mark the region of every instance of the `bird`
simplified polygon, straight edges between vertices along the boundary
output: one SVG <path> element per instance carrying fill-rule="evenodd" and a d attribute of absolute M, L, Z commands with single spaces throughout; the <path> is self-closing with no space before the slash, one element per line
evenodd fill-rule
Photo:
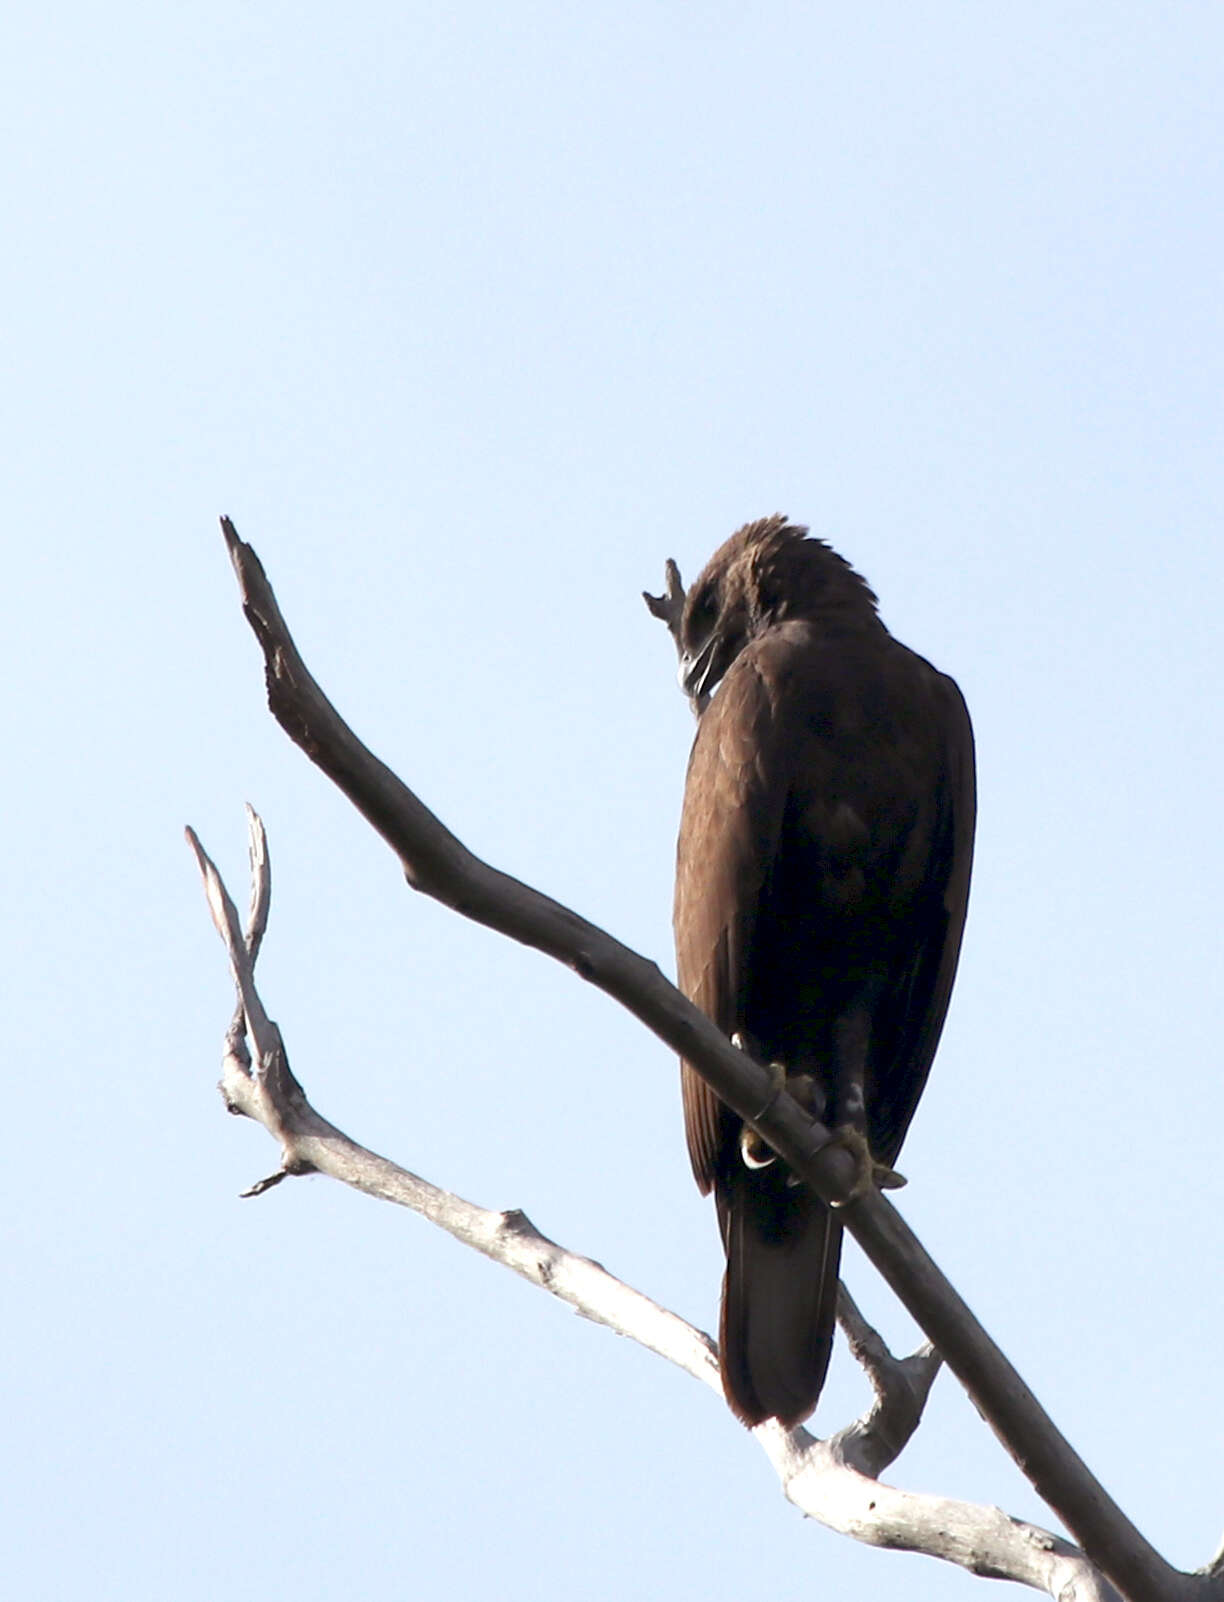
<path fill-rule="evenodd" d="M 857 1155 L 861 1187 L 901 1180 L 891 1172 L 928 1075 L 948 1007 L 966 918 L 976 809 L 973 732 L 957 683 L 893 637 L 880 619 L 875 592 L 844 558 L 802 526 L 777 515 L 746 524 L 722 544 L 684 596 L 676 625 L 681 682 L 699 715 L 687 772 L 677 850 L 674 927 L 679 989 Z M 680 1066 L 688 1153 L 701 1192 L 713 1190 L 726 1261 L 718 1339 L 724 1392 L 734 1414 L 750 1428 L 771 1417 L 791 1427 L 813 1412 L 826 1376 L 835 1329 L 842 1233 L 839 1214 L 802 1183 L 686 1062 Z"/>

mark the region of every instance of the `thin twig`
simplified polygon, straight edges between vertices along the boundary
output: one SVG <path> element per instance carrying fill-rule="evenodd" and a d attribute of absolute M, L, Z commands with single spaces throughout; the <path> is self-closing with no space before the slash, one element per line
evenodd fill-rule
<path fill-rule="evenodd" d="M 875 1329 L 864 1318 L 844 1284 L 839 1285 L 838 1319 L 852 1354 L 867 1376 L 876 1399 L 866 1418 L 870 1427 L 860 1430 L 863 1420 L 856 1421 L 832 1443 L 845 1460 L 865 1474 L 876 1476 L 898 1455 L 915 1430 L 943 1361 L 928 1341 L 904 1360 L 896 1358 Z"/>

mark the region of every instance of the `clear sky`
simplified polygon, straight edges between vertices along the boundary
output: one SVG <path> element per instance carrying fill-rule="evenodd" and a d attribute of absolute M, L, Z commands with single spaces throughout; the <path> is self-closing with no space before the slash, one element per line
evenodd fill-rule
<path fill-rule="evenodd" d="M 691 723 L 666 635 L 639 600 L 673 554 L 688 577 L 738 523 L 777 510 L 809 523 L 867 574 L 893 631 L 959 678 L 979 736 L 980 842 L 963 965 L 942 1049 L 904 1156 L 903 1212 L 1112 1491 L 1175 1562 L 1205 1561 L 1224 1523 L 1219 1026 L 1221 947 L 1222 73 L 1224 17 L 1216 3 L 610 5 L 69 4 L 11 9 L 0 63 L 3 331 L 6 1047 L 0 1515 L 9 1596 L 59 1602 L 242 1602 L 251 1597 L 746 1598 L 783 1573 L 795 1594 L 924 1602 L 983 1586 L 927 1560 L 857 1548 L 789 1510 L 753 1442 L 707 1391 L 402 1214 L 315 1179 L 237 1200 L 276 1160 L 264 1132 L 225 1117 L 214 1089 L 231 990 L 181 830 L 190 821 L 237 885 L 245 869 L 243 801 L 267 819 L 275 880 L 262 990 L 315 1105 L 363 1142 L 487 1206 L 522 1206 L 542 1229 L 709 1328 L 721 1269 L 712 1210 L 691 1185 L 669 1052 L 571 975 L 411 895 L 385 849 L 272 723 L 215 519 L 227 511 L 263 557 L 306 658 L 349 720 L 470 845 L 670 966 L 670 866 Z M 948 1376 L 893 1481 L 1045 1515 Z M 834 1430 L 863 1406 L 865 1389 L 842 1350 L 815 1424 Z M 914 1331 L 854 1252 L 846 1278 L 897 1345 Z"/>

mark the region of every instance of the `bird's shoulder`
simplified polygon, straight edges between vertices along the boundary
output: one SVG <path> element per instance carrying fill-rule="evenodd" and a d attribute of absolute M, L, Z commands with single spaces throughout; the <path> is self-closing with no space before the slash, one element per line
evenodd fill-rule
<path fill-rule="evenodd" d="M 869 733 L 887 738 L 890 731 L 923 730 L 944 723 L 955 710 L 963 716 L 963 703 L 954 682 L 879 626 L 856 629 L 831 629 L 801 618 L 776 625 L 748 644 L 728 670 L 722 684 L 702 716 L 693 747 L 689 779 L 745 783 L 763 776 L 763 769 L 792 764 L 798 751 L 813 742 L 831 745 Z"/>
<path fill-rule="evenodd" d="M 971 823 L 973 807 L 973 740 L 967 712 L 956 683 L 882 629 L 834 632 L 797 619 L 765 632 L 741 652 L 701 718 L 691 754 L 681 824 L 678 903 L 708 898 L 711 884 L 722 881 L 724 898 L 732 901 L 758 890 L 779 847 L 784 815 L 827 845 L 839 841 L 841 824 L 854 822 L 847 845 L 870 856 L 881 839 L 891 848 L 919 822 L 933 826 L 935 815 L 955 811 Z"/>

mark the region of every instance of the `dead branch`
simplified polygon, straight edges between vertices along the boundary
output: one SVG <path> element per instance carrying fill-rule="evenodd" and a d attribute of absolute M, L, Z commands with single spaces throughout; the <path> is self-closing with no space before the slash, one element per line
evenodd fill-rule
<path fill-rule="evenodd" d="M 314 681 L 295 647 L 259 559 L 226 518 L 221 523 L 240 586 L 245 614 L 264 652 L 269 707 L 286 732 L 337 785 L 395 851 L 410 884 L 458 912 L 559 960 L 615 998 L 697 1071 L 827 1203 L 841 1205 L 843 1221 L 945 1360 L 1028 1479 L 1093 1561 L 1130 1602 L 1177 1602 L 1200 1594 L 1205 1580 L 1176 1571 L 1143 1537 L 1088 1469 L 891 1204 L 877 1190 L 853 1199 L 853 1159 L 788 1094 L 779 1091 L 767 1068 L 736 1048 L 646 960 L 573 912 L 478 859 L 359 741 Z"/>
<path fill-rule="evenodd" d="M 670 557 L 665 564 L 665 586 L 663 596 L 654 596 L 643 590 L 643 599 L 653 615 L 666 623 L 679 655 L 683 653 L 680 637 L 680 627 L 686 595 L 678 566 Z"/>
<path fill-rule="evenodd" d="M 449 1193 L 359 1145 L 316 1112 L 290 1070 L 282 1036 L 257 994 L 254 969 L 270 906 L 270 863 L 262 821 L 248 806 L 252 894 L 245 933 L 224 882 L 192 829 L 185 831 L 202 874 L 213 923 L 225 944 L 239 997 L 237 1018 L 225 1032 L 221 1089 L 228 1109 L 259 1121 L 281 1145 L 280 1166 L 243 1193 L 257 1196 L 292 1174 L 325 1174 L 378 1199 L 408 1207 L 582 1314 L 654 1352 L 705 1383 L 723 1405 L 716 1346 L 710 1337 L 606 1271 L 541 1234 L 522 1211 L 490 1211 Z M 842 1286 L 838 1316 L 853 1354 L 870 1377 L 874 1400 L 865 1414 L 827 1441 L 769 1420 L 753 1432 L 778 1473 L 785 1495 L 799 1510 L 827 1527 L 871 1545 L 926 1554 L 981 1574 L 1022 1582 L 1062 1602 L 1118 1602 L 1117 1595 L 1077 1548 L 1048 1532 L 1013 1519 L 995 1508 L 893 1489 L 875 1477 L 896 1459 L 918 1428 L 940 1361 L 928 1344 L 906 1359 L 896 1359 Z"/>
<path fill-rule="evenodd" d="M 681 636 L 681 624 L 686 595 L 678 566 L 670 557 L 665 564 L 665 587 L 662 596 L 654 596 L 643 590 L 643 599 L 651 614 L 665 623 L 672 638 L 678 657 L 683 658 L 683 646 Z M 699 717 L 708 698 L 700 695 L 691 694 L 685 689 L 686 696 L 695 717 Z"/>

